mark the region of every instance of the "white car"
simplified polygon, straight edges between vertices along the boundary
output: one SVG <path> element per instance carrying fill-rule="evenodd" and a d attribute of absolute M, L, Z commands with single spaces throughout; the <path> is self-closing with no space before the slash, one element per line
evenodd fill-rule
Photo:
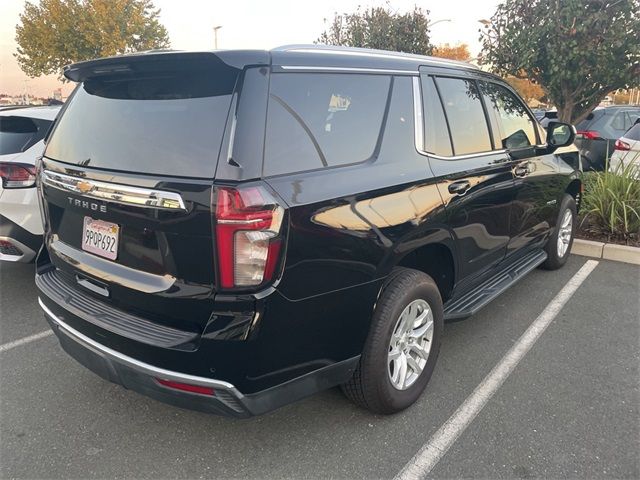
<path fill-rule="evenodd" d="M 610 172 L 618 172 L 625 168 L 629 168 L 634 169 L 632 173 L 636 178 L 640 179 L 640 123 L 636 122 L 624 135 L 615 142 L 614 151 L 610 159 L 609 168 Z M 634 165 L 631 167 L 628 165 Z"/>
<path fill-rule="evenodd" d="M 44 137 L 60 110 L 61 106 L 48 106 L 44 107 L 12 107 L 0 109 L 0 261 L 29 262 L 34 259 L 42 243 L 43 228 L 35 184 L 35 163 L 44 150 Z"/>

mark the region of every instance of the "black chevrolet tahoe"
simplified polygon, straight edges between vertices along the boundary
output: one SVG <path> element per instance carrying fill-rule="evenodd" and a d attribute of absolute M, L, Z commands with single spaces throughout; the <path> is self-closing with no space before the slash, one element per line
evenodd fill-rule
<path fill-rule="evenodd" d="M 468 317 L 539 265 L 552 271 L 567 262 L 582 192 L 572 126 L 555 122 L 543 130 L 515 91 L 501 79 L 466 63 L 381 51 L 320 46 L 288 46 L 269 51 L 149 52 L 88 61 L 65 67 L 64 76 L 78 84 L 50 132 L 37 175 L 45 227 L 45 241 L 36 264 L 40 304 L 64 351 L 95 373 L 125 387 L 176 406 L 239 417 L 257 415 L 339 384 L 348 398 L 376 413 L 393 413 L 412 405 L 424 390 L 436 364 L 445 321 Z"/>

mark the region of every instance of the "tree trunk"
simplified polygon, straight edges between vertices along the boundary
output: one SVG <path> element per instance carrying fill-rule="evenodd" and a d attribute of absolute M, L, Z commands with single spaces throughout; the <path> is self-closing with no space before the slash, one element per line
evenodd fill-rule
<path fill-rule="evenodd" d="M 557 104 L 557 115 L 558 121 L 572 124 L 572 119 L 574 107 L 573 101 L 569 100 L 563 101 L 565 102 Z"/>

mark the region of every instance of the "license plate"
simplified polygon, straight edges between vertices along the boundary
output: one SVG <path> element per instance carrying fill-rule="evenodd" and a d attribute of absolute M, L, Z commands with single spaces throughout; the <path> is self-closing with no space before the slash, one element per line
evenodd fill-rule
<path fill-rule="evenodd" d="M 84 217 L 84 221 L 82 243 L 82 249 L 100 256 L 113 260 L 117 258 L 118 247 L 119 227 L 117 224 L 93 219 L 90 217 Z"/>

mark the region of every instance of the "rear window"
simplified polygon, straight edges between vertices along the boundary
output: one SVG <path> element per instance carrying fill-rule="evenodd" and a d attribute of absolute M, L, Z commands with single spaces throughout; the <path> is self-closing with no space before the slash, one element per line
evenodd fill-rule
<path fill-rule="evenodd" d="M 52 122 L 47 120 L 18 116 L 0 116 L 0 155 L 15 154 L 24 152 L 43 139 Z"/>
<path fill-rule="evenodd" d="M 346 74 L 273 74 L 271 80 L 265 146 L 264 175 L 275 175 L 362 162 L 372 157 L 379 137 L 390 88 L 391 77 L 376 75 Z"/>
<path fill-rule="evenodd" d="M 138 78 L 132 77 L 88 80 L 79 85 L 47 144 L 45 156 L 58 161 L 103 169 L 188 177 L 213 178 L 237 74 L 231 69 L 220 71 L 204 68 L 196 71 L 173 72 Z"/>

